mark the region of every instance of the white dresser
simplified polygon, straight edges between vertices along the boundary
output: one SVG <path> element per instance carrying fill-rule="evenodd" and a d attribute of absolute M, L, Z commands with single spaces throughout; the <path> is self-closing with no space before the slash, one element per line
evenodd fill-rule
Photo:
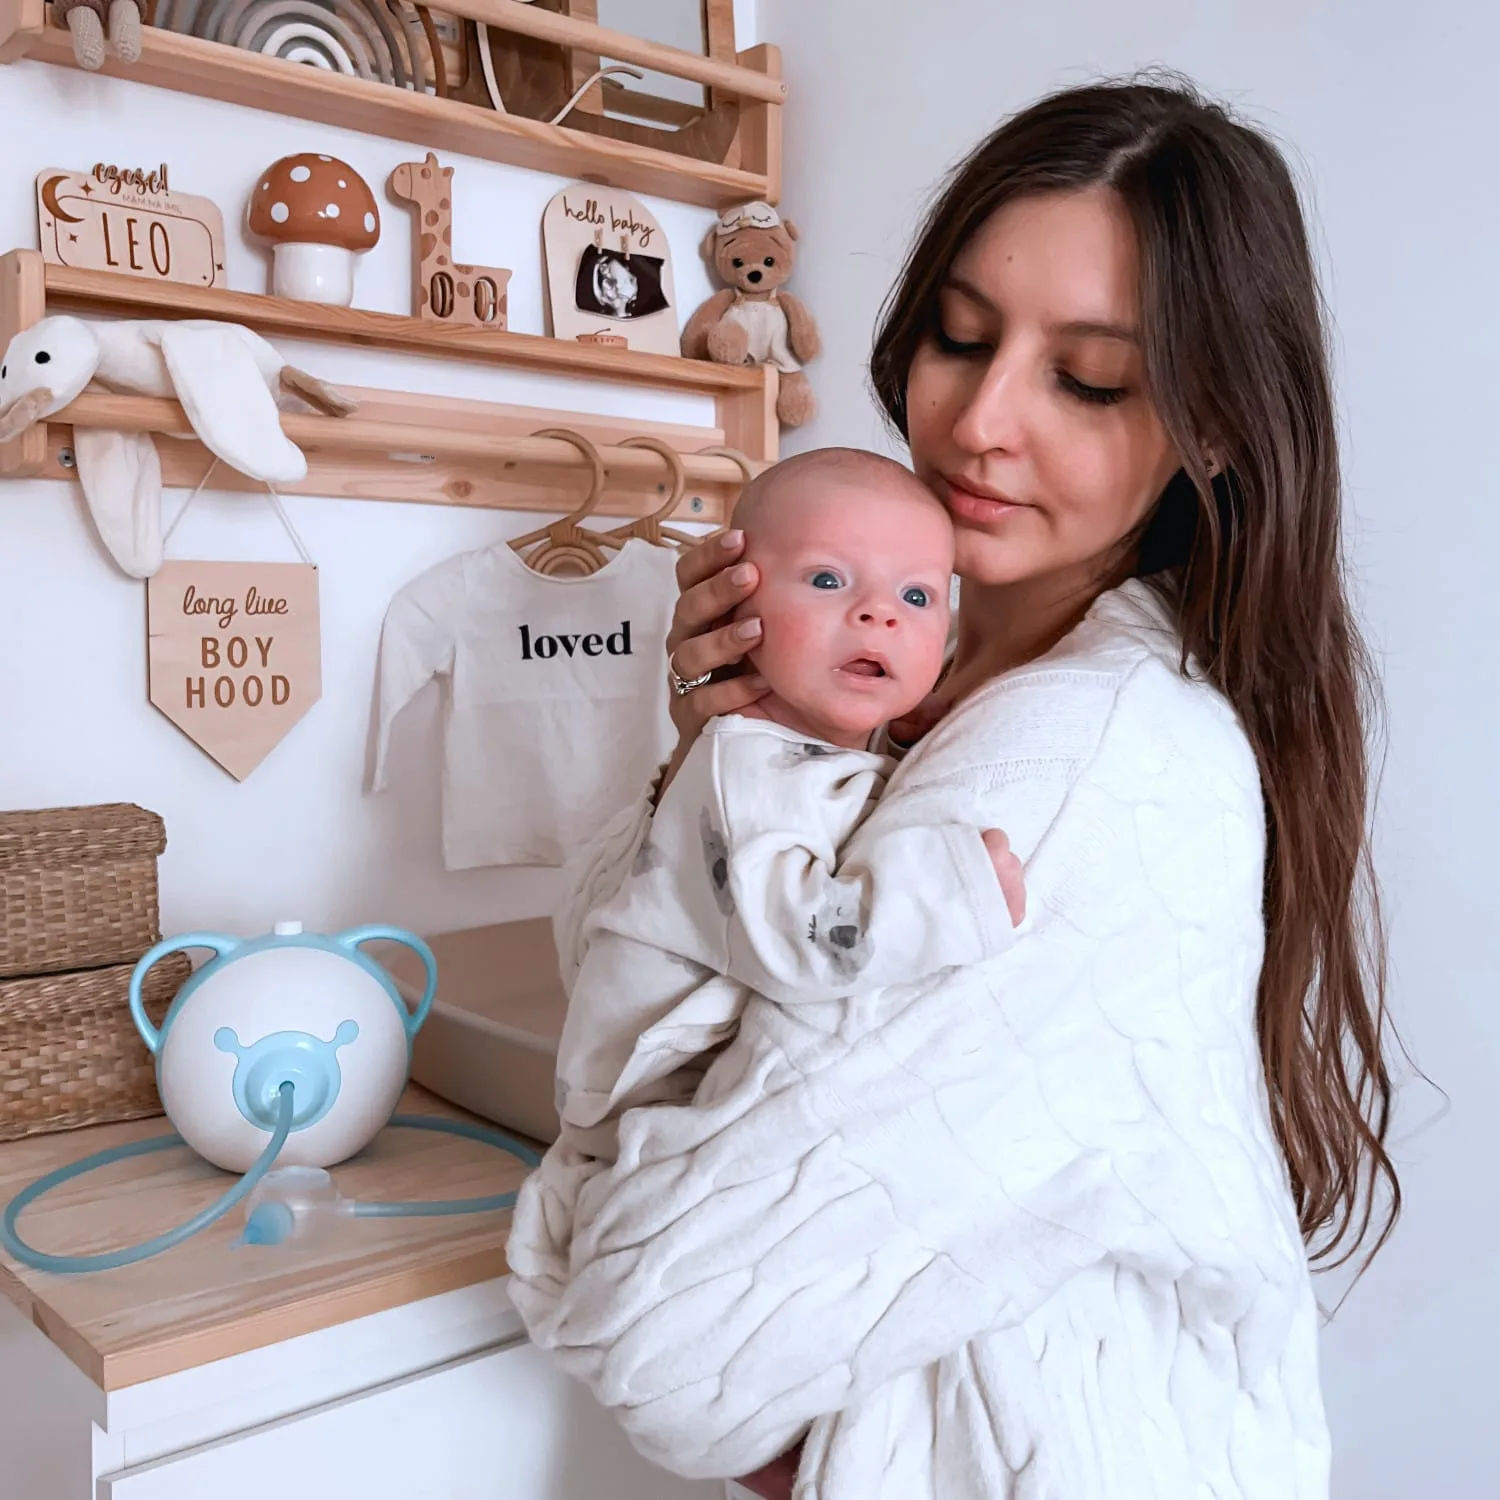
<path fill-rule="evenodd" d="M 724 1486 L 681 1481 L 644 1462 L 585 1391 L 527 1342 L 506 1293 L 503 1247 L 507 1215 L 425 1220 L 349 1221 L 327 1246 L 236 1247 L 237 1215 L 152 1262 L 94 1275 L 53 1277 L 0 1261 L 0 1500 L 475 1500 L 722 1500 Z M 136 1159 L 64 1186 L 23 1217 L 22 1231 L 43 1250 L 88 1252 L 138 1240 L 182 1219 L 223 1190 L 226 1179 L 183 1151 Z M 472 1143 L 427 1133 L 387 1131 L 367 1156 L 336 1170 L 346 1194 L 374 1199 L 501 1192 L 520 1178 L 520 1167 Z M 0 1203 L 44 1171 L 107 1145 L 164 1131 L 157 1119 L 0 1146 Z M 437 1102 L 413 1089 L 405 1107 L 440 1111 Z"/>

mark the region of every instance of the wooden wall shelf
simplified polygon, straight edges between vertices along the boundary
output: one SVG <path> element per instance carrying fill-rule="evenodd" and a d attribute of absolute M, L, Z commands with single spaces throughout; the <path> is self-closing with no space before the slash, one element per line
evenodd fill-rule
<path fill-rule="evenodd" d="M 660 504 L 665 465 L 650 451 L 618 446 L 631 433 L 660 435 L 683 455 L 689 485 L 676 515 L 685 520 L 722 523 L 743 476 L 733 460 L 699 454 L 703 448 L 726 445 L 743 452 L 757 469 L 777 457 L 775 369 L 731 367 L 511 333 L 446 328 L 409 317 L 317 305 L 218 289 L 198 289 L 46 265 L 36 251 L 19 250 L 0 257 L 0 347 L 45 316 L 63 311 L 144 317 L 202 317 L 240 323 L 266 334 L 482 361 L 508 367 L 712 396 L 716 423 L 700 427 L 388 391 L 351 389 L 361 409 L 347 420 L 285 410 L 282 428 L 308 454 L 309 472 L 289 493 L 553 512 L 567 511 L 578 500 L 582 458 L 568 443 L 530 436 L 543 427 L 570 426 L 598 445 L 607 469 L 601 515 L 640 515 Z M 71 478 L 72 424 L 159 434 L 164 480 L 170 486 L 197 485 L 211 462 L 175 401 L 90 391 L 54 417 L 0 447 L 0 478 Z M 221 465 L 213 478 L 214 488 L 257 490 L 262 487 Z"/>
<path fill-rule="evenodd" d="M 764 367 L 733 366 L 505 331 L 442 324 L 403 315 L 313 303 L 231 290 L 152 281 L 110 272 L 79 270 L 43 262 L 38 251 L 16 251 L 12 255 L 34 258 L 43 275 L 47 312 L 107 313 L 131 318 L 190 317 L 237 322 L 265 334 L 483 362 L 506 367 L 710 395 L 757 392 L 764 386 Z"/>
<path fill-rule="evenodd" d="M 744 90 L 738 167 L 720 164 L 327 71 L 147 26 L 141 60 L 129 66 L 110 56 L 102 71 L 129 80 L 406 142 L 722 209 L 750 199 L 778 200 L 781 174 L 781 105 L 767 100 L 782 95 L 779 49 L 763 45 L 741 52 L 734 66 L 677 53 L 677 68 L 711 74 L 715 88 Z M 75 68 L 70 32 L 54 24 L 43 0 L 0 0 L 0 64 L 28 58 Z M 495 0 L 467 0 L 459 9 L 502 26 L 527 7 Z M 671 63 L 674 49 L 652 48 L 653 67 Z M 582 24 L 555 17 L 576 31 Z M 529 13 L 520 24 L 539 24 Z"/>

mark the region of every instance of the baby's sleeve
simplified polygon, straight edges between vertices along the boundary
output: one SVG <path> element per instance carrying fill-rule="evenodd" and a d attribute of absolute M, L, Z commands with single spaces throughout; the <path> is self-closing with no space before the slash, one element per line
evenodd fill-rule
<path fill-rule="evenodd" d="M 433 677 L 453 671 L 457 622 L 465 603 L 467 580 L 465 555 L 459 555 L 431 568 L 403 588 L 392 598 L 383 624 L 379 654 L 374 765 L 370 790 L 377 792 L 385 790 L 387 756 L 392 726 L 399 713 Z"/>
<path fill-rule="evenodd" d="M 724 921 L 722 972 L 773 1000 L 788 1003 L 817 1001 L 915 980 L 947 968 L 987 960 L 1009 947 L 1013 930 L 997 877 L 968 802 L 931 803 L 928 821 L 892 825 L 884 835 L 844 849 L 883 789 L 888 762 L 865 753 L 828 751 L 765 735 L 721 737 L 714 765 L 714 804 L 703 815 L 704 866 Z"/>

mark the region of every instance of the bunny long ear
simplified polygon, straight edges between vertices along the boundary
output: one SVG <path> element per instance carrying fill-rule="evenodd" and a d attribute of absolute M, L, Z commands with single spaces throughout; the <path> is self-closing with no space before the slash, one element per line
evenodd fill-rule
<path fill-rule="evenodd" d="M 161 334 L 161 350 L 179 399 L 196 433 L 213 454 L 243 474 L 269 483 L 293 483 L 306 476 L 306 457 L 283 433 L 276 403 L 250 350 L 233 325 L 211 327 L 170 325 Z"/>
<path fill-rule="evenodd" d="M 161 527 L 161 472 L 157 450 L 149 434 L 120 432 L 80 427 L 74 430 L 74 447 L 79 479 L 92 517 L 104 546 L 127 576 L 147 579 L 160 568 L 163 554 Z"/>

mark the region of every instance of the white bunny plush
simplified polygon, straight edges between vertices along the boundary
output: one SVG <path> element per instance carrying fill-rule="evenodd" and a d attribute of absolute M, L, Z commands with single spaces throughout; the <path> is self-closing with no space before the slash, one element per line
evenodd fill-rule
<path fill-rule="evenodd" d="M 244 474 L 272 484 L 297 482 L 307 474 L 306 457 L 282 432 L 275 393 L 294 393 L 329 415 L 344 416 L 356 409 L 356 403 L 329 385 L 288 365 L 266 340 L 238 324 L 200 320 L 88 323 L 73 317 L 53 315 L 16 335 L 0 359 L 0 443 L 66 406 L 92 383 L 113 392 L 177 398 L 200 441 L 219 459 Z M 78 427 L 74 435 L 74 451 L 85 498 L 104 545 L 128 576 L 149 578 L 162 564 L 160 462 L 151 435 Z"/>

